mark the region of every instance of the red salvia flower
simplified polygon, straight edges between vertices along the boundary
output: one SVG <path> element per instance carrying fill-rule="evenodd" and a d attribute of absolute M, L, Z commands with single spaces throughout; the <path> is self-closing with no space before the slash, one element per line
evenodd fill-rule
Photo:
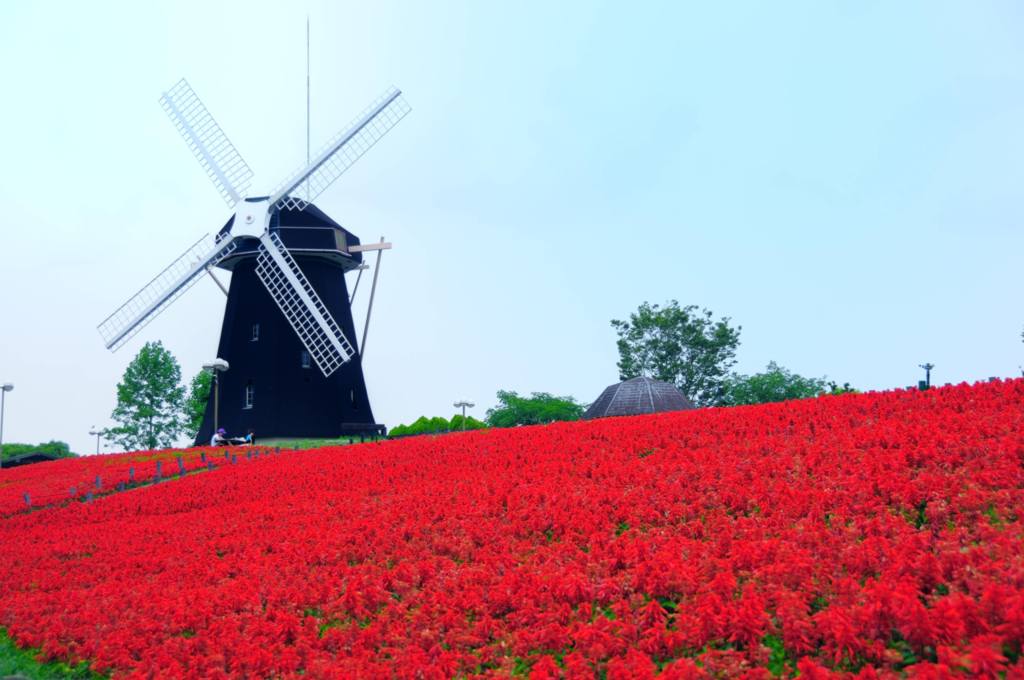
<path fill-rule="evenodd" d="M 19 646 L 39 649 L 41 657 L 90 663 L 113 678 L 433 678 L 523 675 L 540 678 L 759 678 L 782 676 L 881 678 L 1021 677 L 1024 613 L 1024 380 L 931 389 L 835 396 L 775 404 L 464 433 L 279 454 L 239 455 L 234 464 L 210 449 L 142 452 L 72 459 L 0 471 L 0 625 Z M 129 493 L 116 492 L 121 484 L 153 482 L 159 462 L 162 480 Z"/>

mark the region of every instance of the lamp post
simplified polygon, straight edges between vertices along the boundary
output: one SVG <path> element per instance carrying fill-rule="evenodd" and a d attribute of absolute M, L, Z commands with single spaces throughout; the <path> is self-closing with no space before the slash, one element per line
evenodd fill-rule
<path fill-rule="evenodd" d="M 10 383 L 5 383 L 0 386 L 0 467 L 2 467 L 3 459 L 3 437 L 4 401 L 6 393 L 13 390 L 14 385 Z"/>
<path fill-rule="evenodd" d="M 229 362 L 220 358 L 216 358 L 213 362 L 203 365 L 202 368 L 211 371 L 213 375 L 214 409 L 214 422 L 213 429 L 215 434 L 219 428 L 219 373 L 229 370 Z"/>
<path fill-rule="evenodd" d="M 467 407 L 472 408 L 476 404 L 463 400 L 453 404 L 454 407 L 459 408 L 461 407 L 463 419 L 462 424 L 462 430 L 465 431 L 466 427 L 466 411 Z"/>
<path fill-rule="evenodd" d="M 96 453 L 98 456 L 100 444 L 100 439 L 101 435 L 105 434 L 105 430 L 97 429 L 95 424 L 89 432 L 90 435 L 96 436 Z"/>
<path fill-rule="evenodd" d="M 926 363 L 918 366 L 926 371 L 925 389 L 930 388 L 930 371 L 936 366 L 931 363 Z"/>

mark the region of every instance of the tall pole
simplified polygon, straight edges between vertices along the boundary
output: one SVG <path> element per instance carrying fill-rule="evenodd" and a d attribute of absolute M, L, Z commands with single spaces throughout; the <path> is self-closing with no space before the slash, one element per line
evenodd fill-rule
<path fill-rule="evenodd" d="M 360 347 L 360 360 L 365 353 L 365 344 L 371 317 L 376 288 L 379 272 L 381 260 L 382 250 L 378 250 L 374 271 L 367 313 L 364 326 L 364 330 Z M 383 235 L 380 240 L 381 244 L 385 242 Z"/>
<path fill-rule="evenodd" d="M 214 435 L 219 429 L 219 373 L 228 370 L 229 366 L 228 362 L 218 357 L 213 361 L 207 364 L 203 364 L 202 369 L 211 371 L 213 382 L 211 386 L 213 392 L 214 410 L 214 421 L 213 425 Z"/>
<path fill-rule="evenodd" d="M 362 274 L 367 265 L 361 265 L 358 269 L 357 279 L 353 287 L 352 294 L 351 292 L 349 303 L 351 305 L 357 293 Z"/>
<path fill-rule="evenodd" d="M 930 388 L 930 371 L 936 366 L 931 363 L 920 364 L 919 367 L 925 369 L 926 373 L 926 379 L 925 383 L 927 388 Z"/>
<path fill-rule="evenodd" d="M 214 433 L 218 432 L 219 426 L 219 370 L 214 369 L 213 373 L 214 387 Z"/>
<path fill-rule="evenodd" d="M 5 398 L 5 394 L 9 391 L 13 390 L 13 384 L 5 383 L 0 386 L 0 467 L 2 467 L 3 461 L 3 428 L 4 420 Z"/>
<path fill-rule="evenodd" d="M 3 428 L 4 406 L 4 400 L 7 389 L 6 390 L 6 384 L 0 391 L 0 467 L 2 467 L 3 461 Z"/>
<path fill-rule="evenodd" d="M 307 167 L 311 162 L 310 139 L 310 34 L 309 17 L 307 13 L 306 32 L 306 64 L 307 68 L 306 79 L 307 92 L 306 105 L 306 113 L 307 133 L 306 137 L 307 157 Z M 307 197 L 309 196 L 309 184 L 307 179 Z"/>
<path fill-rule="evenodd" d="M 96 448 L 95 452 L 98 456 L 100 445 L 100 438 L 103 433 L 103 430 L 99 430 L 94 425 L 88 434 L 96 436 Z"/>
<path fill-rule="evenodd" d="M 476 404 L 463 400 L 452 404 L 457 408 L 461 407 L 463 419 L 462 424 L 462 430 L 465 431 L 466 427 L 466 411 L 467 407 L 472 407 Z"/>

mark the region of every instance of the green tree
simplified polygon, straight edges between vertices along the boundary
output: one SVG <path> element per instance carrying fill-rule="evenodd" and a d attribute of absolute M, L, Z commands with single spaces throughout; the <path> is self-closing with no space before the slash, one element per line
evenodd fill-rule
<path fill-rule="evenodd" d="M 615 320 L 610 321 L 620 337 L 617 342 L 619 354 L 618 366 L 621 380 L 642 376 L 649 377 L 676 385 L 691 402 L 698 406 L 707 406 L 722 403 L 728 370 L 734 365 L 741 327 L 731 327 L 729 316 L 714 321 L 712 311 L 691 305 L 681 307 L 677 301 L 671 300 L 664 307 L 643 302 L 627 321 Z"/>
<path fill-rule="evenodd" d="M 826 385 L 828 389 L 827 394 L 837 395 L 842 394 L 856 394 L 861 392 L 853 387 L 847 382 L 846 382 L 841 385 L 834 381 L 828 381 Z"/>
<path fill-rule="evenodd" d="M 184 409 L 186 422 L 185 426 L 186 434 L 191 440 L 197 436 L 202 423 L 212 387 L 213 376 L 211 371 L 203 369 L 195 375 L 191 382 L 188 393 L 184 403 Z"/>
<path fill-rule="evenodd" d="M 497 391 L 498 405 L 486 412 L 486 423 L 493 427 L 507 427 L 548 423 L 558 421 L 579 420 L 586 408 L 572 397 L 557 397 L 548 393 L 536 392 L 529 397 L 522 397 L 512 391 Z"/>
<path fill-rule="evenodd" d="M 422 416 L 409 425 L 399 424 L 389 429 L 389 437 L 399 437 L 426 434 L 438 434 L 462 430 L 462 414 L 455 414 L 450 421 L 442 417 L 429 418 Z M 468 415 L 466 419 L 466 430 L 487 428 L 486 424 Z"/>
<path fill-rule="evenodd" d="M 185 389 L 181 384 L 181 371 L 176 359 L 160 342 L 147 342 L 128 366 L 121 381 L 117 386 L 117 404 L 110 418 L 118 425 L 108 431 L 110 438 L 126 450 L 163 448 L 171 446 L 182 433 L 186 424 L 186 418 L 183 412 Z"/>
<path fill-rule="evenodd" d="M 436 433 L 441 433 L 449 431 L 450 427 L 450 422 L 445 418 L 440 416 L 429 418 L 430 427 L 430 431 Z"/>
<path fill-rule="evenodd" d="M 732 375 L 726 381 L 726 389 L 723 404 L 728 405 L 758 404 L 813 397 L 828 391 L 830 386 L 824 378 L 807 378 L 794 373 L 771 361 L 764 372 L 751 375 Z M 844 389 L 836 386 L 838 390 Z"/>
<path fill-rule="evenodd" d="M 433 426 L 430 419 L 425 416 L 421 416 L 407 427 L 407 434 L 425 434 L 433 432 Z"/>
<path fill-rule="evenodd" d="M 426 416 L 422 416 L 408 425 L 399 424 L 390 429 L 389 434 L 393 437 L 440 433 L 448 431 L 450 426 L 448 421 L 442 417 L 427 418 Z"/>
<path fill-rule="evenodd" d="M 471 416 L 466 416 L 464 424 L 462 413 L 457 413 L 450 419 L 450 427 L 451 431 L 456 432 L 454 431 L 485 429 L 487 424 Z"/>
<path fill-rule="evenodd" d="M 70 457 L 76 457 L 78 454 L 71 452 L 69 445 L 65 442 L 57 440 L 47 442 L 33 445 L 13 442 L 3 444 L 3 459 L 8 459 L 27 454 L 38 453 L 45 453 L 59 458 Z"/>

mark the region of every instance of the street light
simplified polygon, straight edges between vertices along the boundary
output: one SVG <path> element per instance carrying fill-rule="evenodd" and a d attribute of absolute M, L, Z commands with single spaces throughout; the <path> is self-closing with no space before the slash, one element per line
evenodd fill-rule
<path fill-rule="evenodd" d="M 213 375 L 214 403 L 214 421 L 213 430 L 215 434 L 219 428 L 219 373 L 229 370 L 229 362 L 220 358 L 216 358 L 213 362 L 202 365 L 203 369 L 211 371 Z"/>
<path fill-rule="evenodd" d="M 3 459 L 3 435 L 4 401 L 6 393 L 13 390 L 14 385 L 10 383 L 3 383 L 0 387 L 0 467 L 2 467 Z"/>
<path fill-rule="evenodd" d="M 105 434 L 104 430 L 97 429 L 95 424 L 89 432 L 89 435 L 92 435 L 96 436 L 96 453 L 98 456 L 100 444 L 100 439 L 101 435 Z"/>
<path fill-rule="evenodd" d="M 463 400 L 453 404 L 454 407 L 458 408 L 462 407 L 462 414 L 463 418 L 462 425 L 462 430 L 465 431 L 466 427 L 466 411 L 467 407 L 472 408 L 476 404 Z"/>
<path fill-rule="evenodd" d="M 926 371 L 925 389 L 930 388 L 930 371 L 936 366 L 931 363 L 926 363 L 918 366 Z"/>

